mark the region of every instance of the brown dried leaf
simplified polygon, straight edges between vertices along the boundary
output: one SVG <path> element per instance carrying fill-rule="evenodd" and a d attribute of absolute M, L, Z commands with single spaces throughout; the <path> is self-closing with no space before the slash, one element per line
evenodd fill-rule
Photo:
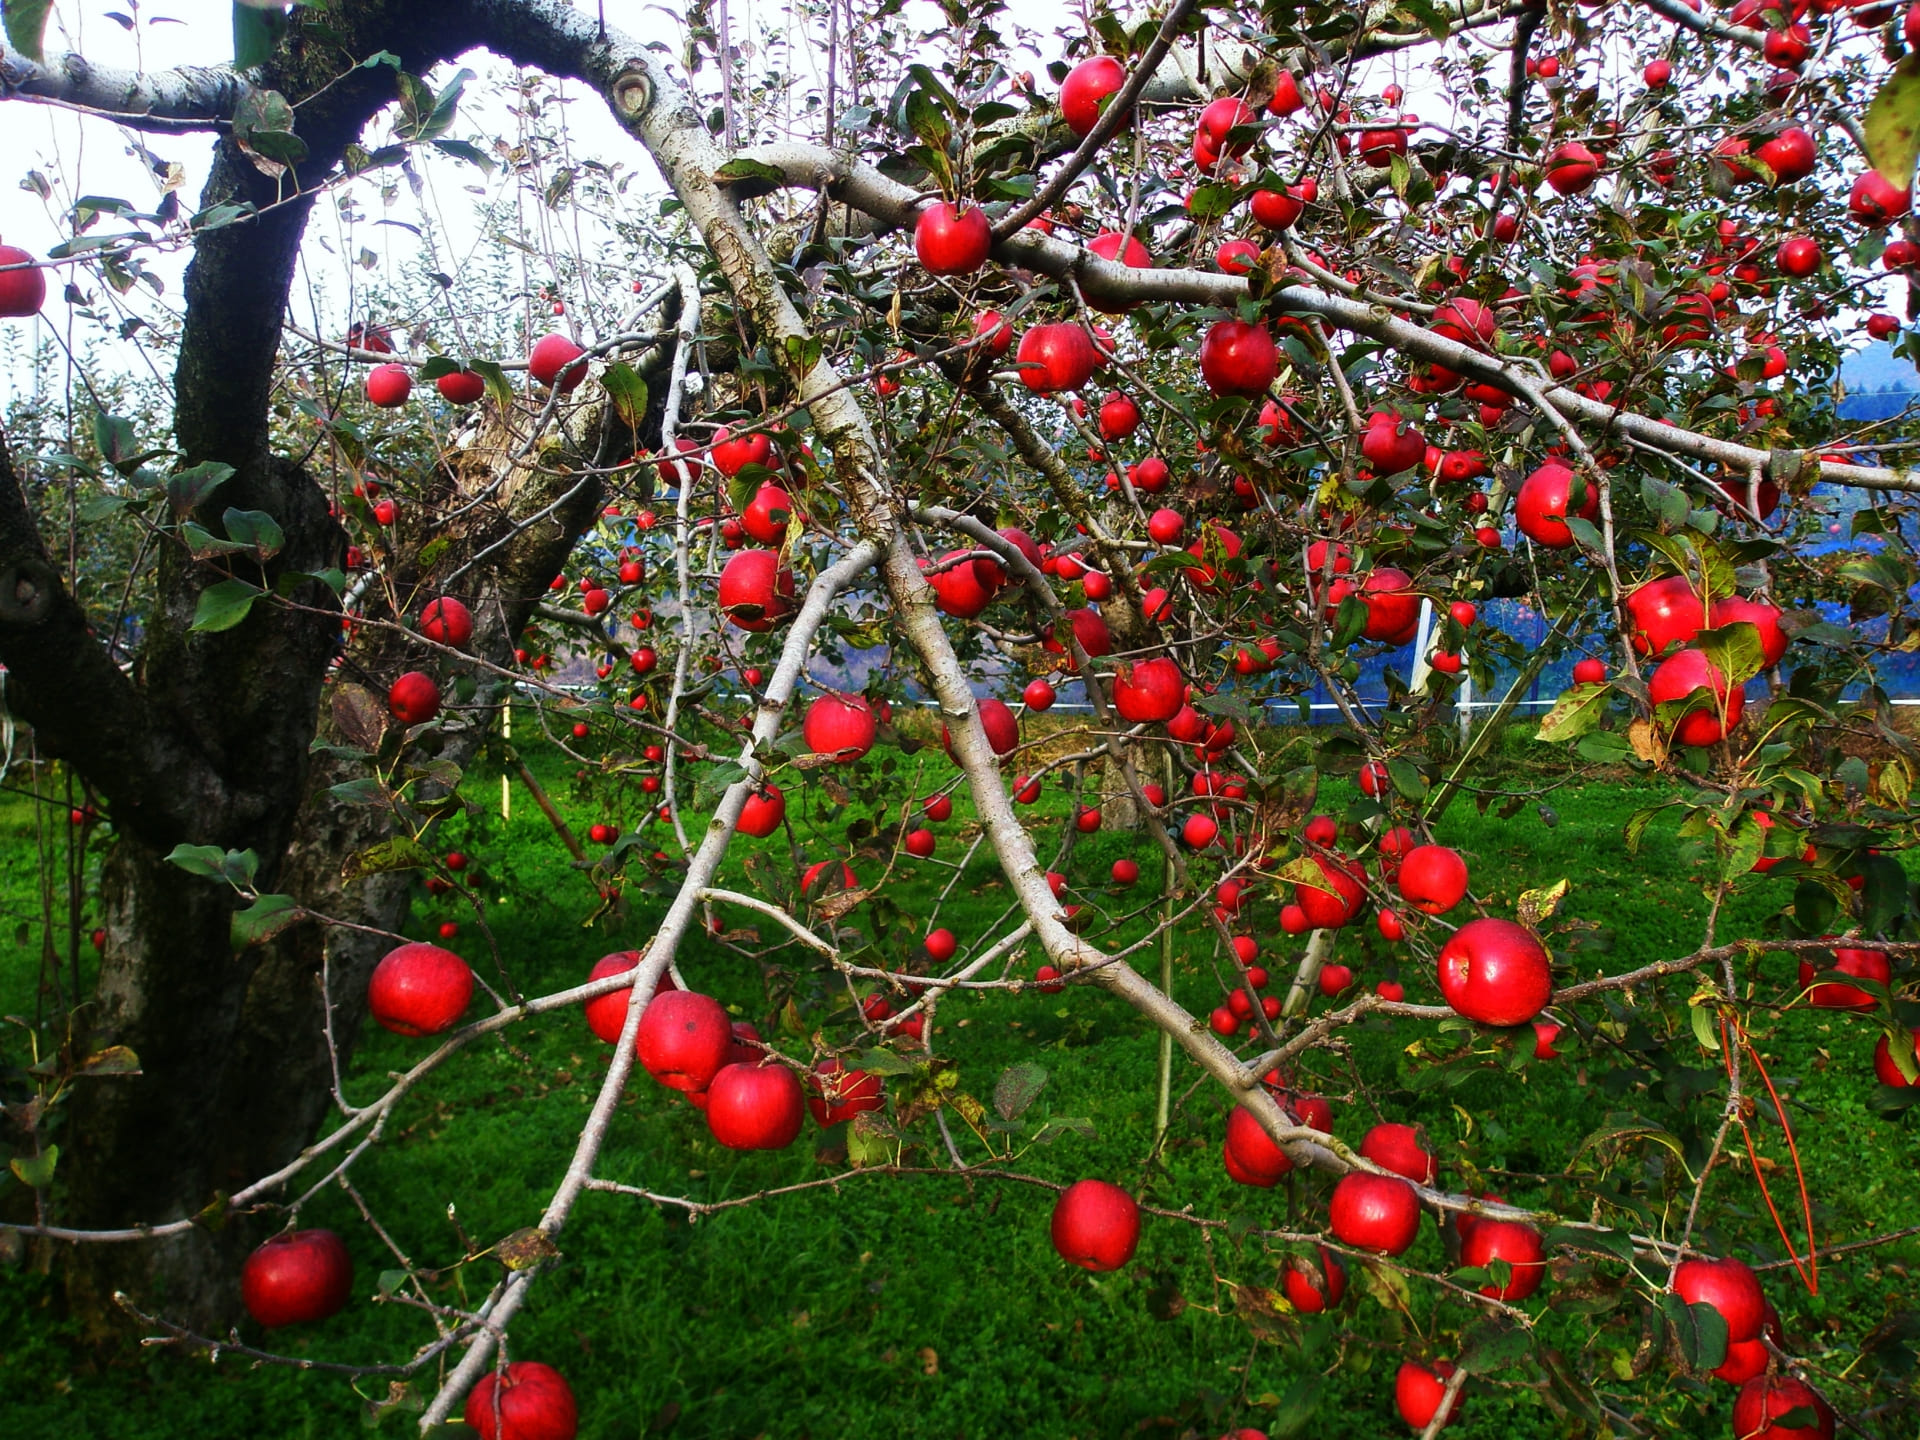
<path fill-rule="evenodd" d="M 336 686 L 331 700 L 330 713 L 335 730 L 346 743 L 360 750 L 376 751 L 386 727 L 387 716 L 385 704 L 366 687 L 349 682 Z"/>
<path fill-rule="evenodd" d="M 537 1227 L 527 1227 L 514 1232 L 497 1243 L 495 1253 L 505 1267 L 512 1272 L 526 1270 L 561 1253 L 545 1231 Z"/>
<path fill-rule="evenodd" d="M 1664 762 L 1667 752 L 1666 745 L 1651 722 L 1645 719 L 1636 719 L 1629 724 L 1627 732 L 1629 742 L 1638 758 L 1650 764 L 1658 765 Z"/>

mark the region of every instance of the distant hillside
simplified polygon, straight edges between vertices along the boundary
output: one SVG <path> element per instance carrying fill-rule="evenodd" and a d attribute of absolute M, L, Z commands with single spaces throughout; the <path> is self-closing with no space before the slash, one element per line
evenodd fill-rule
<path fill-rule="evenodd" d="M 1841 364 L 1840 377 L 1847 394 L 1837 409 L 1844 419 L 1861 421 L 1881 420 L 1896 415 L 1920 396 L 1920 373 L 1910 361 L 1895 356 L 1888 342 L 1875 342 L 1847 355 Z"/>

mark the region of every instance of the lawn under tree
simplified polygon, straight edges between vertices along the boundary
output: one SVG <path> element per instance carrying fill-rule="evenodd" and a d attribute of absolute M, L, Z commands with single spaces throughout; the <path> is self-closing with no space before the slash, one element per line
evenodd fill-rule
<path fill-rule="evenodd" d="M 1920 747 L 1893 695 L 1913 670 L 1920 563 L 1911 417 L 1858 418 L 1834 375 L 1864 337 L 1910 360 L 1920 308 L 1920 3 L 1483 0 L 1066 8 L 995 1 L 179 0 L 0 0 L 0 92 L 19 198 L 0 201 L 0 906 L 0 1427 L 27 1437 L 408 1433 L 510 1440 L 675 1436 L 1526 1436 L 1912 1440 L 1920 1333 L 1916 1299 Z"/>

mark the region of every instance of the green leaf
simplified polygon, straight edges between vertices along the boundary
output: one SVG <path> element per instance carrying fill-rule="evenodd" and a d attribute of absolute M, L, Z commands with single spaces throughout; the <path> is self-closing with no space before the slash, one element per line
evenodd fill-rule
<path fill-rule="evenodd" d="M 1457 1365 L 1471 1374 L 1489 1374 L 1515 1365 L 1532 1351 L 1531 1333 L 1523 1328 L 1511 1327 L 1493 1318 L 1486 1318 L 1477 1323 L 1463 1335 Z"/>
<path fill-rule="evenodd" d="M 191 874 L 206 877 L 212 877 L 220 874 L 226 853 L 221 847 L 202 845 L 178 844 L 164 859 Z"/>
<path fill-rule="evenodd" d="M 1728 1335 L 1725 1319 L 1713 1305 L 1702 1302 L 1690 1305 L 1676 1293 L 1666 1293 L 1661 1300 L 1661 1310 L 1673 1328 L 1682 1353 L 1689 1366 L 1696 1371 L 1710 1371 L 1725 1363 Z"/>
<path fill-rule="evenodd" d="M 1741 685 L 1760 672 L 1764 665 L 1764 653 L 1757 628 L 1749 622 L 1740 621 L 1720 628 L 1700 631 L 1691 643 L 1701 650 L 1732 685 Z"/>
<path fill-rule="evenodd" d="M 1281 1399 L 1266 1427 L 1267 1434 L 1274 1440 L 1287 1440 L 1303 1431 L 1318 1409 L 1325 1393 L 1327 1383 L 1325 1377 L 1317 1373 L 1310 1373 L 1295 1382 Z"/>
<path fill-rule="evenodd" d="M 712 174 L 715 181 L 729 185 L 751 180 L 763 181 L 777 186 L 785 184 L 786 176 L 783 170 L 771 164 L 743 157 L 737 157 L 725 163 Z"/>
<path fill-rule="evenodd" d="M 94 443 L 108 463 L 116 468 L 133 462 L 139 455 L 136 432 L 130 420 L 95 409 L 91 414 L 91 430 Z"/>
<path fill-rule="evenodd" d="M 233 628 L 245 619 L 254 601 L 265 593 L 260 588 L 238 579 L 229 579 L 208 587 L 199 597 L 190 630 L 198 632 L 219 632 Z"/>
<path fill-rule="evenodd" d="M 245 71 L 266 64 L 288 29 L 286 13 L 278 7 L 264 8 L 247 0 L 235 0 L 232 16 L 234 51 L 233 65 L 236 70 Z"/>
<path fill-rule="evenodd" d="M 18 1156 L 11 1159 L 9 1167 L 14 1175 L 23 1183 L 35 1189 L 45 1188 L 52 1183 L 60 1151 L 58 1145 L 48 1144 L 42 1153 L 36 1156 Z"/>
<path fill-rule="evenodd" d="M 1717 1053 L 1721 1048 L 1717 1028 L 1717 1014 L 1708 1004 L 1689 1005 L 1690 1025 L 1697 1042 L 1707 1051 Z"/>
<path fill-rule="evenodd" d="M 380 781 L 371 777 L 363 777 L 329 787 L 328 793 L 342 804 L 357 806 L 371 806 L 385 804 L 388 796 Z"/>
<path fill-rule="evenodd" d="M 403 835 L 387 840 L 349 857 L 342 869 L 342 880 L 349 882 L 371 875 L 432 866 L 435 862 L 434 854 L 412 837 Z"/>
<path fill-rule="evenodd" d="M 137 1075 L 141 1073 L 140 1062 L 137 1055 L 131 1048 L 124 1045 L 110 1045 L 88 1056 L 76 1069 L 76 1074 L 95 1076 Z"/>
<path fill-rule="evenodd" d="M 222 521 L 230 541 L 252 550 L 261 561 L 268 559 L 284 547 L 285 536 L 278 522 L 267 512 L 255 510 L 244 510 L 230 507 L 223 512 Z"/>
<path fill-rule="evenodd" d="M 1389 777 L 1396 791 L 1404 798 L 1415 803 L 1423 802 L 1429 788 L 1427 778 L 1414 763 L 1403 758 L 1394 758 L 1387 762 Z"/>
<path fill-rule="evenodd" d="M 992 1102 L 1003 1120 L 1010 1122 L 1016 1119 L 1030 1107 L 1047 1083 L 1049 1073 L 1041 1066 L 1027 1061 L 1007 1067 L 996 1083 Z"/>
<path fill-rule="evenodd" d="M 511 408 L 514 396 L 514 388 L 502 366 L 493 360 L 475 358 L 468 362 L 468 368 L 482 377 L 485 383 L 487 396 L 501 409 Z"/>
<path fill-rule="evenodd" d="M 53 0 L 5 0 L 3 13 L 5 32 L 9 46 L 37 64 L 44 61 L 43 43 L 46 23 Z"/>
<path fill-rule="evenodd" d="M 644 379 L 625 362 L 617 361 L 608 365 L 601 376 L 602 382 L 621 420 L 631 429 L 637 432 L 642 428 L 645 419 L 648 399 L 648 388 Z"/>
<path fill-rule="evenodd" d="M 297 904 L 292 896 L 280 894 L 260 895 L 246 908 L 233 914 L 231 922 L 231 942 L 234 949 L 242 949 L 268 940 L 304 917 L 305 913 Z"/>
<path fill-rule="evenodd" d="M 1537 742 L 1551 743 L 1575 740 L 1595 729 L 1604 716 L 1611 693 L 1610 687 L 1599 683 L 1577 684 L 1562 694 L 1541 724 L 1534 738 Z"/>
<path fill-rule="evenodd" d="M 1920 55 L 1909 55 L 1894 68 L 1870 103 L 1862 121 L 1867 156 L 1877 172 L 1897 188 L 1908 189 L 1914 179 L 1916 160 L 1920 158 Z"/>
<path fill-rule="evenodd" d="M 437 139 L 431 142 L 434 149 L 453 158 L 476 166 L 489 176 L 494 172 L 494 159 L 477 146 L 467 141 L 450 139 Z"/>

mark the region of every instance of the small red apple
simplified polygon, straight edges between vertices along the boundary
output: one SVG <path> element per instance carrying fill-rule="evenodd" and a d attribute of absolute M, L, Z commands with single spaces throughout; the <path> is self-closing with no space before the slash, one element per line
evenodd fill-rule
<path fill-rule="evenodd" d="M 1119 1187 L 1098 1179 L 1083 1179 L 1068 1187 L 1057 1200 L 1049 1227 L 1055 1252 L 1070 1263 L 1095 1273 L 1117 1270 L 1132 1258 L 1140 1236 L 1140 1211 L 1134 1199 Z"/>
<path fill-rule="evenodd" d="M 465 1425 L 477 1432 L 480 1440 L 574 1440 L 578 1427 L 577 1403 L 565 1379 L 556 1369 L 539 1362 L 513 1362 L 503 1372 L 491 1372 L 481 1378 L 470 1392 L 464 1412 Z"/>
<path fill-rule="evenodd" d="M 341 1311 L 352 1297 L 352 1260 L 338 1234 L 324 1228 L 281 1233 L 266 1241 L 249 1255 L 241 1271 L 241 1299 L 251 1318 L 267 1328 L 323 1320 Z"/>
<path fill-rule="evenodd" d="M 369 981 L 368 1000 L 373 1019 L 394 1033 L 414 1037 L 438 1034 L 454 1026 L 470 1003 L 475 983 L 471 969 L 459 956 L 438 946 L 413 941 L 391 950 L 376 966 Z"/>

